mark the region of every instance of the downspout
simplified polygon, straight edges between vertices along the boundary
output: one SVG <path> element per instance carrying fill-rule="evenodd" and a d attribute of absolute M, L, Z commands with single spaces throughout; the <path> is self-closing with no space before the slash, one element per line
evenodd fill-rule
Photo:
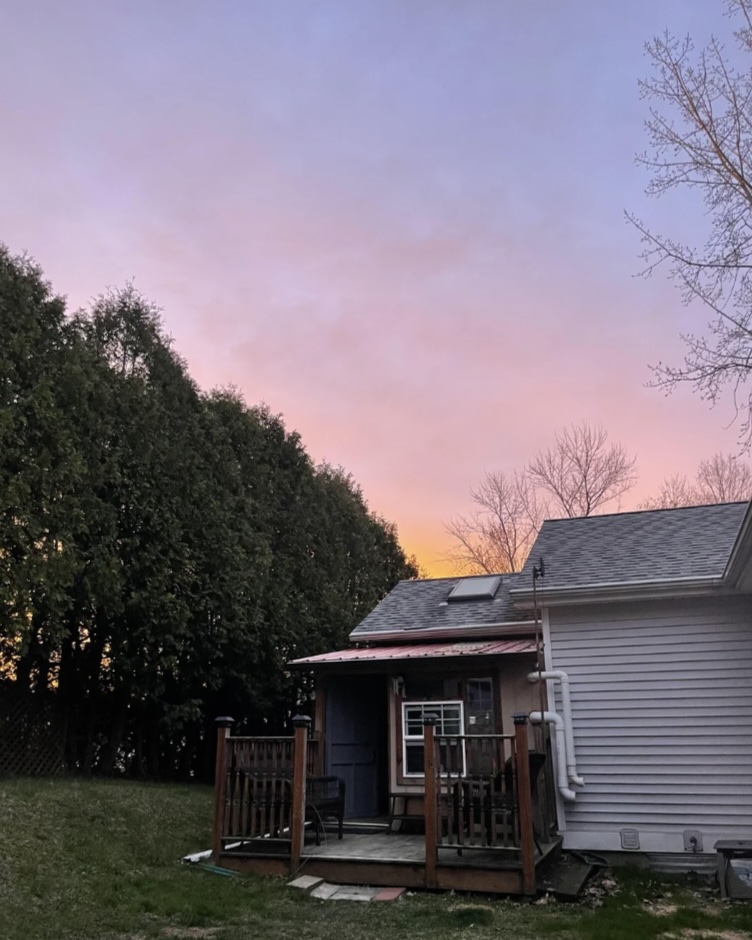
<path fill-rule="evenodd" d="M 539 723 L 543 721 L 553 724 L 555 727 L 557 743 L 556 751 L 557 759 L 557 788 L 565 801 L 572 802 L 576 801 L 576 793 L 569 786 L 566 758 L 565 727 L 562 717 L 555 712 L 544 711 L 546 712 L 531 712 L 529 716 L 530 722 Z"/>
<path fill-rule="evenodd" d="M 566 672 L 559 670 L 540 671 L 533 672 L 528 675 L 528 681 L 533 682 L 547 680 L 559 680 L 561 689 L 563 721 L 566 749 L 566 765 L 568 782 L 576 786 L 585 786 L 585 780 L 577 774 L 573 728 L 572 712 L 569 681 L 569 677 Z"/>

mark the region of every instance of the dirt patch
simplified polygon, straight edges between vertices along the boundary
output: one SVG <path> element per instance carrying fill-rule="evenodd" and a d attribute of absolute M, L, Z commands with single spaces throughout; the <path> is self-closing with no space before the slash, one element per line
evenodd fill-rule
<path fill-rule="evenodd" d="M 685 929 L 678 932 L 667 933 L 660 935 L 665 940 L 750 940 L 750 933 L 744 932 L 709 929 Z"/>
<path fill-rule="evenodd" d="M 606 897 L 618 893 L 620 889 L 618 882 L 613 878 L 609 870 L 605 869 L 594 874 L 585 885 L 577 902 L 583 906 L 593 908 L 598 908 L 602 906 Z"/>
<path fill-rule="evenodd" d="M 163 929 L 162 934 L 168 937 L 176 938 L 176 940 L 209 940 L 217 934 L 220 929 L 219 927 L 199 928 L 201 927 L 168 927 Z"/>
<path fill-rule="evenodd" d="M 677 912 L 678 908 L 676 904 L 661 900 L 648 902 L 643 905 L 644 910 L 654 916 L 661 917 L 669 916 Z"/>

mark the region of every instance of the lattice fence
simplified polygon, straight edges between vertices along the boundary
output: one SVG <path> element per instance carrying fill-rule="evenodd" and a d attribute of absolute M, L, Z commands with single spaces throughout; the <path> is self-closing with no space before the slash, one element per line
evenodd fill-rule
<path fill-rule="evenodd" d="M 64 753 L 64 733 L 63 724 L 52 702 L 42 700 L 35 696 L 20 697 L 14 694 L 4 694 L 0 690 L 0 776 L 52 776 L 65 770 Z"/>

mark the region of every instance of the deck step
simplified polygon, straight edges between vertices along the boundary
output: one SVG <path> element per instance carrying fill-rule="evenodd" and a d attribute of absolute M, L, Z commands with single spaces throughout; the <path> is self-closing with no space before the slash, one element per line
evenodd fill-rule
<path fill-rule="evenodd" d="M 306 892 L 310 892 L 320 886 L 323 882 L 323 878 L 306 875 L 301 875 L 288 882 L 288 886 L 297 888 Z"/>

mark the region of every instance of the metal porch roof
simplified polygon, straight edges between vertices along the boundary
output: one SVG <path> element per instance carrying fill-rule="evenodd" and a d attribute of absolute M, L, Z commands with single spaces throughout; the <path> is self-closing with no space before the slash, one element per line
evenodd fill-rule
<path fill-rule="evenodd" d="M 453 658 L 468 656 L 489 656 L 526 653 L 534 653 L 536 649 L 535 643 L 527 638 L 523 640 L 469 641 L 449 643 L 420 644 L 347 649 L 294 660 L 289 664 L 296 666 L 308 665 L 313 666 L 340 663 L 369 662 L 414 659 L 430 659 Z"/>

